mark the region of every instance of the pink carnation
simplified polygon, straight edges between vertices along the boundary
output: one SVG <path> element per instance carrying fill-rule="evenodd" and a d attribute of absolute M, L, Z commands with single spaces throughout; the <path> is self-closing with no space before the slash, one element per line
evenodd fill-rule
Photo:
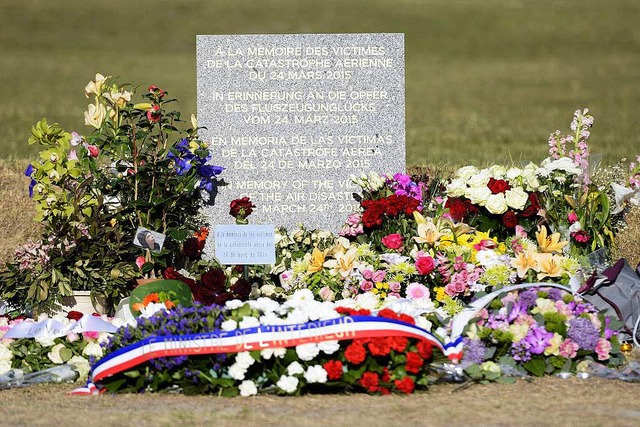
<path fill-rule="evenodd" d="M 577 355 L 577 351 L 579 347 L 577 343 L 574 342 L 569 339 L 567 339 L 561 343 L 559 347 L 559 352 L 560 356 L 568 358 L 573 358 Z"/>

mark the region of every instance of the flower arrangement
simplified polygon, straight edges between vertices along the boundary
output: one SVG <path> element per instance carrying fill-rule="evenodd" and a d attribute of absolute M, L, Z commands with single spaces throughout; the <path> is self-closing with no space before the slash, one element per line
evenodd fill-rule
<path fill-rule="evenodd" d="M 170 108 L 176 100 L 168 98 L 168 93 L 152 85 L 142 96 L 141 102 L 134 103 L 135 89 L 108 76 L 98 75 L 85 88 L 85 95 L 93 99 L 84 115 L 86 124 L 93 131 L 85 135 L 66 132 L 59 126 L 43 120 L 33 127 L 29 143 L 43 146 L 38 161 L 32 162 L 25 173 L 31 180 L 29 191 L 36 204 L 37 220 L 44 224 L 42 240 L 18 251 L 15 262 L 9 264 L 0 274 L 4 283 L 0 297 L 20 308 L 30 305 L 41 311 L 55 310 L 61 298 L 72 295 L 73 290 L 90 290 L 93 296 L 102 295 L 108 298 L 108 305 L 112 307 L 132 289 L 133 279 L 143 275 L 155 277 L 168 265 L 182 268 L 181 246 L 202 226 L 198 213 L 203 197 L 214 190 L 223 168 L 209 164 L 211 157 L 206 144 L 198 139 L 196 122 L 193 117 L 189 128 L 182 122 L 180 112 Z M 167 236 L 161 250 L 142 249 L 133 245 L 135 233 L 140 226 Z"/>
<path fill-rule="evenodd" d="M 623 360 L 618 339 L 617 332 L 622 326 L 619 321 L 598 313 L 594 306 L 578 297 L 556 288 L 531 288 L 518 292 L 511 292 L 496 300 L 478 316 L 477 322 L 471 324 L 466 332 L 463 366 L 491 361 L 508 366 L 518 366 L 525 371 L 537 376 L 562 372 L 575 372 L 578 364 L 586 360 L 595 360 L 613 367 L 620 365 Z"/>
<path fill-rule="evenodd" d="M 426 366 L 434 355 L 430 343 L 398 336 L 365 338 L 341 341 L 308 342 L 289 348 L 270 348 L 262 350 L 193 356 L 162 357 L 102 380 L 99 384 L 110 391 L 162 390 L 178 385 L 184 393 L 213 393 L 225 396 L 249 396 L 261 392 L 293 395 L 313 391 L 362 391 L 374 394 L 409 393 L 428 385 Z M 369 310 L 353 308 L 315 301 L 310 291 L 297 291 L 287 302 L 280 304 L 268 298 L 262 298 L 244 303 L 237 300 L 228 301 L 224 307 L 196 305 L 190 308 L 179 307 L 171 311 L 161 311 L 151 318 L 139 318 L 136 327 L 126 326 L 104 345 L 105 353 L 121 350 L 147 337 L 194 334 L 218 329 L 233 334 L 245 329 L 262 325 L 276 326 L 298 324 L 310 321 L 338 319 L 344 315 L 372 316 Z M 414 317 L 407 314 L 399 314 L 387 308 L 377 311 L 377 316 L 411 324 L 415 323 Z"/>

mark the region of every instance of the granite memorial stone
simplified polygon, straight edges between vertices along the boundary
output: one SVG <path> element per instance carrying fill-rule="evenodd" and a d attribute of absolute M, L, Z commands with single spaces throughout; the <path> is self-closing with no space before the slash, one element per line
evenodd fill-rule
<path fill-rule="evenodd" d="M 198 123 L 207 129 L 201 131 L 202 139 L 210 144 L 214 162 L 226 168 L 224 179 L 227 184 L 218 189 L 214 206 L 206 206 L 204 212 L 211 224 L 229 224 L 235 220 L 227 214 L 232 199 L 249 196 L 257 207 L 250 218 L 251 224 L 271 224 L 291 229 L 303 222 L 307 227 L 338 231 L 350 213 L 358 207 L 351 194 L 358 189 L 351 181 L 350 176 L 373 171 L 380 173 L 405 172 L 405 155 L 404 36 L 400 34 L 310 34 L 306 35 L 209 35 L 197 37 L 197 73 Z"/>

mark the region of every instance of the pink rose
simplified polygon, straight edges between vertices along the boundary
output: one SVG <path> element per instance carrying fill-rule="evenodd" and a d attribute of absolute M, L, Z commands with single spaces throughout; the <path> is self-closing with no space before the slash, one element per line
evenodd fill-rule
<path fill-rule="evenodd" d="M 382 270 L 378 270 L 372 274 L 372 278 L 373 282 L 379 283 L 383 281 L 384 280 L 386 276 L 386 272 Z"/>
<path fill-rule="evenodd" d="M 403 238 L 400 234 L 394 233 L 386 236 L 382 238 L 382 242 L 386 247 L 390 249 L 395 249 L 393 250 L 400 248 L 403 244 Z"/>
<path fill-rule="evenodd" d="M 321 288 L 319 292 L 320 296 L 323 301 L 334 301 L 335 299 L 335 293 L 328 286 L 324 286 L 326 287 Z"/>
<path fill-rule="evenodd" d="M 398 282 L 390 282 L 388 283 L 390 291 L 398 293 L 401 289 L 401 284 Z"/>
<path fill-rule="evenodd" d="M 427 275 L 434 271 L 435 267 L 435 260 L 430 256 L 425 256 L 423 257 L 419 257 L 416 262 L 415 265 L 416 268 L 421 275 Z"/>
<path fill-rule="evenodd" d="M 575 222 L 579 219 L 577 215 L 574 211 L 570 211 L 572 212 L 569 212 L 567 218 L 570 224 L 576 223 Z"/>
<path fill-rule="evenodd" d="M 370 269 L 364 269 L 362 272 L 362 274 L 363 278 L 367 279 L 371 279 L 373 274 L 373 271 Z"/>
<path fill-rule="evenodd" d="M 99 153 L 99 149 L 97 146 L 93 145 L 88 145 L 87 147 L 90 157 L 98 157 Z"/>
<path fill-rule="evenodd" d="M 395 292 L 390 292 L 388 295 L 388 297 L 392 297 L 401 298 L 401 295 L 399 293 Z"/>
<path fill-rule="evenodd" d="M 367 292 L 373 289 L 373 284 L 371 281 L 365 280 L 361 282 L 360 289 L 365 292 Z"/>
<path fill-rule="evenodd" d="M 609 359 L 609 354 L 612 348 L 611 343 L 607 340 L 603 338 L 600 338 L 597 343 L 596 348 L 595 350 L 598 355 L 598 360 L 605 360 Z"/>
<path fill-rule="evenodd" d="M 412 299 L 419 299 L 425 297 L 429 297 L 429 289 L 425 286 L 417 282 L 413 282 L 407 286 L 406 293 L 407 298 Z"/>
<path fill-rule="evenodd" d="M 142 268 L 146 261 L 144 256 L 140 256 L 136 258 L 136 264 L 139 269 L 143 269 Z"/>
<path fill-rule="evenodd" d="M 82 333 L 84 340 L 97 340 L 99 336 L 99 332 L 95 331 L 86 331 Z"/>

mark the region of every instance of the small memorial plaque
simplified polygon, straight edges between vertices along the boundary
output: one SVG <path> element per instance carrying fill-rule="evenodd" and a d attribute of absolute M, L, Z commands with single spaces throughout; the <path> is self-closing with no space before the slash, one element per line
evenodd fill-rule
<path fill-rule="evenodd" d="M 214 227 L 215 243 L 215 255 L 218 261 L 224 265 L 240 265 L 275 264 L 275 230 L 273 225 L 218 225 Z"/>
<path fill-rule="evenodd" d="M 214 206 L 206 206 L 204 212 L 212 224 L 232 223 L 233 219 L 228 214 L 229 202 L 248 195 L 257 207 L 250 219 L 252 223 L 291 227 L 303 222 L 307 227 L 338 231 L 350 213 L 358 208 L 351 194 L 359 189 L 350 181 L 350 176 L 368 172 L 393 173 L 405 171 L 404 35 L 400 34 L 308 34 L 304 35 L 234 35 L 197 37 L 197 89 L 199 126 L 207 127 L 201 133 L 202 139 L 210 143 L 214 163 L 226 167 L 224 179 L 228 185 L 219 187 Z"/>

